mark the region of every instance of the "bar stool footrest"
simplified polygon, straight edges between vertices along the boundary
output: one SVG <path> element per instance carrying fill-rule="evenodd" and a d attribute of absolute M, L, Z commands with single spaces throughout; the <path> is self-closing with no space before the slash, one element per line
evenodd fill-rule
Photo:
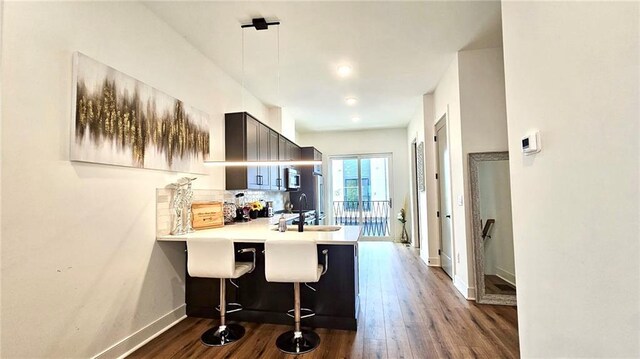
<path fill-rule="evenodd" d="M 243 310 L 243 306 L 239 303 L 236 303 L 232 302 L 230 303 L 226 303 L 227 310 L 226 310 L 225 314 L 233 313 L 236 312 L 241 311 Z M 218 311 L 220 311 L 220 307 L 218 304 L 216 307 L 217 312 Z M 230 309 L 228 308 L 231 307 Z"/>
<path fill-rule="evenodd" d="M 303 319 L 315 316 L 316 315 L 314 311 L 308 308 L 300 308 L 301 315 L 300 318 Z M 295 318 L 294 314 L 295 309 L 292 309 L 287 311 L 287 315 L 292 318 Z M 301 314 L 305 312 L 308 314 Z"/>

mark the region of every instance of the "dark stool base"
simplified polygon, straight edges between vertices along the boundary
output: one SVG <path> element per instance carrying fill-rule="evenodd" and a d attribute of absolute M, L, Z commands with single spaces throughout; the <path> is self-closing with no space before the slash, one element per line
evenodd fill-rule
<path fill-rule="evenodd" d="M 205 345 L 210 346 L 223 346 L 234 342 L 242 338 L 245 333 L 245 329 L 241 325 L 235 324 L 227 324 L 225 330 L 220 330 L 219 326 L 211 328 L 202 334 L 201 338 L 201 342 Z"/>
<path fill-rule="evenodd" d="M 320 343 L 320 338 L 315 332 L 308 330 L 301 330 L 302 334 L 302 338 L 294 338 L 294 331 L 289 331 L 282 334 L 276 339 L 276 345 L 280 351 L 289 354 L 303 354 L 312 351 L 317 348 Z"/>

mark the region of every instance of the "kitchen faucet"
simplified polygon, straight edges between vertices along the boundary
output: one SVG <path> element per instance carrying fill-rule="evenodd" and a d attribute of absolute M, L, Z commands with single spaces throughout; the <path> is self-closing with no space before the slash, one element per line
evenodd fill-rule
<path fill-rule="evenodd" d="M 304 202 L 305 208 L 307 205 L 307 197 L 305 193 L 302 193 L 299 198 L 299 211 L 300 211 L 299 215 L 298 232 L 303 232 L 304 226 L 304 220 L 305 220 L 303 212 L 302 200 L 304 197 Z"/>

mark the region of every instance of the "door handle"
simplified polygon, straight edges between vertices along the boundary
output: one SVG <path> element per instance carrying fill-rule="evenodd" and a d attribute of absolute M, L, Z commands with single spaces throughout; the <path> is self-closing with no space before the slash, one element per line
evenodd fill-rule
<path fill-rule="evenodd" d="M 447 215 L 444 217 L 448 218 L 451 218 L 451 215 Z"/>

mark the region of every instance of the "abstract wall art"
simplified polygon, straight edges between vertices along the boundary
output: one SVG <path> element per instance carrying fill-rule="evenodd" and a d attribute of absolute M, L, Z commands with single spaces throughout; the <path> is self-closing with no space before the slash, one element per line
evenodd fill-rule
<path fill-rule="evenodd" d="M 420 192 L 425 192 L 424 165 L 424 142 L 420 142 L 417 148 L 417 162 L 416 166 L 417 180 L 418 188 Z"/>
<path fill-rule="evenodd" d="M 205 173 L 203 161 L 208 158 L 210 136 L 208 115 L 152 87 L 76 51 L 74 55 L 74 76 L 73 113 L 70 155 L 70 160 L 152 169 L 194 173 Z"/>

